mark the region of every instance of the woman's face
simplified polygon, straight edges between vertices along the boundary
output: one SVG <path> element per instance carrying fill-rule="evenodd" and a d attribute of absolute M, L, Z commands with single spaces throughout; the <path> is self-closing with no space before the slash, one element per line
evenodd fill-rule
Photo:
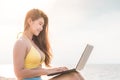
<path fill-rule="evenodd" d="M 40 18 L 34 21 L 31 20 L 30 25 L 30 29 L 33 35 L 38 36 L 39 34 L 43 29 L 44 22 L 44 18 Z"/>

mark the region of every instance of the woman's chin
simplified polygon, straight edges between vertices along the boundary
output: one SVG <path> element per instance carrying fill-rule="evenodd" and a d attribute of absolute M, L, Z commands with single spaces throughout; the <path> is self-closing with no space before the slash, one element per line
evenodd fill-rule
<path fill-rule="evenodd" d="M 35 36 L 38 36 L 39 34 L 40 33 L 36 33 Z"/>

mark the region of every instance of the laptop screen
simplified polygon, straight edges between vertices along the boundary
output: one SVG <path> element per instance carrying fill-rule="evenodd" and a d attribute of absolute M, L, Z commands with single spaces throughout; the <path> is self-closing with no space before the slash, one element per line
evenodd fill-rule
<path fill-rule="evenodd" d="M 88 44 L 87 45 L 82 54 L 78 63 L 76 67 L 76 70 L 80 70 L 83 69 L 92 51 L 93 47 L 92 45 Z"/>

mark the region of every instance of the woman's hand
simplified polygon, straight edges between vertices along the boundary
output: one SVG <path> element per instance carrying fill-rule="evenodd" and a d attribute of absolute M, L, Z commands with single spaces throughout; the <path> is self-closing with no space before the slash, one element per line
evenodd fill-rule
<path fill-rule="evenodd" d="M 56 67 L 58 68 L 53 68 L 48 70 L 48 74 L 59 72 L 65 71 L 69 69 L 66 67 Z"/>

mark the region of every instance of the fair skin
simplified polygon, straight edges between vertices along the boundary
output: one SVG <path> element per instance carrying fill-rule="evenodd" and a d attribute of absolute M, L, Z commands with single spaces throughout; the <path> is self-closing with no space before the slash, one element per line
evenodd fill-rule
<path fill-rule="evenodd" d="M 56 72 L 68 70 L 67 69 L 66 67 L 61 67 L 49 69 L 42 68 L 41 66 L 33 69 L 28 69 L 24 68 L 24 63 L 25 57 L 29 51 L 31 47 L 27 40 L 24 38 L 24 36 L 21 36 L 21 38 L 17 40 L 14 46 L 13 53 L 13 54 L 14 70 L 16 75 L 18 79 L 18 80 L 22 80 L 24 78 L 30 78 L 38 76 L 45 75 Z M 23 35 L 26 35 L 26 37 L 30 40 L 32 44 L 36 49 L 36 51 L 37 49 L 39 53 L 40 51 L 39 49 L 32 40 L 33 35 L 38 36 L 41 31 L 43 30 L 44 20 L 43 18 L 40 18 L 34 21 L 31 20 L 31 18 L 28 19 L 29 27 L 26 31 L 24 31 Z"/>
<path fill-rule="evenodd" d="M 50 79 L 48 80 L 84 80 L 84 78 L 78 73 L 80 72 L 74 71 L 68 73 L 62 74 L 61 74 Z"/>

